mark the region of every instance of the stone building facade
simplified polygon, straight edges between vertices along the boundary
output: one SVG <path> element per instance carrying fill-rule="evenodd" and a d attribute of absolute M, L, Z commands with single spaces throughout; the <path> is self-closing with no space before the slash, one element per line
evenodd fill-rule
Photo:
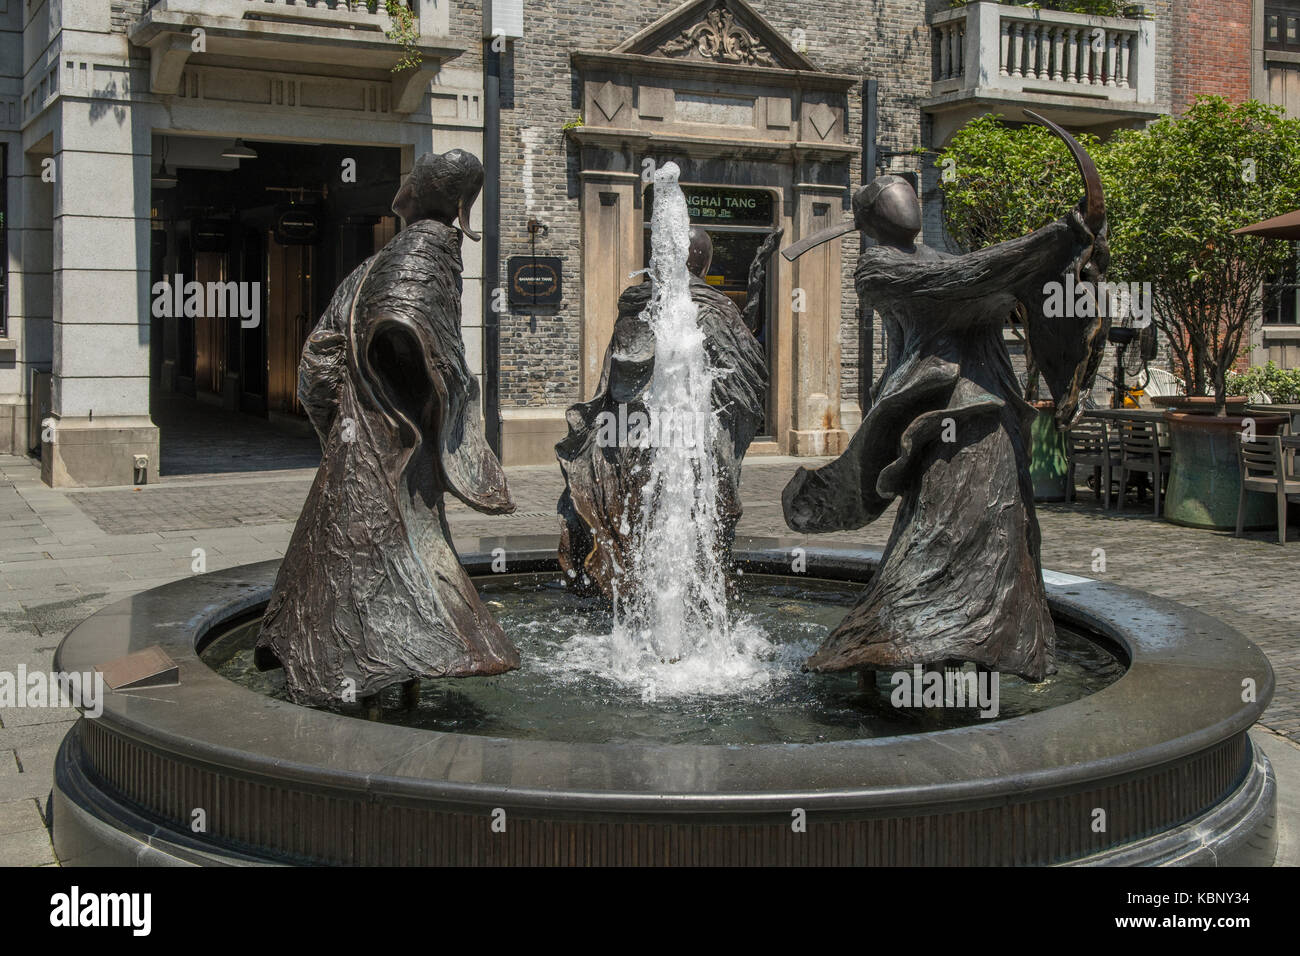
<path fill-rule="evenodd" d="M 244 414 L 293 414 L 293 351 L 345 269 L 388 235 L 384 196 L 419 152 L 456 146 L 483 153 L 487 46 L 496 43 L 500 64 L 500 177 L 500 239 L 497 288 L 484 289 L 481 246 L 466 242 L 463 323 L 467 355 L 498 404 L 486 406 L 506 463 L 551 463 L 567 406 L 594 392 L 618 294 L 644 262 L 648 164 L 677 161 L 700 222 L 712 230 L 718 252 L 711 281 L 744 302 L 743 272 L 763 235 L 783 228 L 782 246 L 847 216 L 852 189 L 885 171 L 912 176 L 923 200 L 925 241 L 946 248 L 934 154 L 968 118 L 993 110 L 1015 121 L 1028 106 L 1071 128 L 1106 134 L 1181 108 L 1195 92 L 1241 93 L 1241 76 L 1286 98 L 1290 54 L 1262 51 L 1265 9 L 1293 0 L 1145 1 L 1146 18 L 1100 18 L 984 2 L 955 7 L 944 0 L 523 0 L 522 28 L 492 41 L 490 16 L 478 0 L 410 0 L 423 67 L 393 72 L 400 50 L 383 6 L 355 0 L 0 0 L 0 142 L 5 150 L 5 321 L 0 333 L 0 452 L 40 450 L 47 481 L 66 484 L 128 483 L 157 473 L 160 434 L 149 407 L 180 393 Z M 750 453 L 833 454 L 857 427 L 863 393 L 880 374 L 887 344 L 852 289 L 859 237 L 852 234 L 793 263 L 771 258 L 760 317 L 772 382 L 764 431 Z M 151 316 L 151 287 L 160 275 L 203 269 L 220 279 L 259 279 L 302 287 L 288 301 L 265 300 L 268 328 L 258 333 Z M 533 269 L 549 256 L 559 260 L 559 301 L 539 305 L 508 292 L 513 266 Z M 322 233 L 311 253 L 282 246 L 274 216 L 312 196 Z M 368 187 L 350 189 L 327 172 L 351 156 L 372 171 Z M 1251 31 L 1244 75 L 1237 58 L 1244 21 Z M 278 187 L 284 202 L 251 199 Z"/>
<path fill-rule="evenodd" d="M 682 180 L 705 192 L 732 187 L 776 190 L 784 244 L 849 214 L 848 199 L 856 186 L 887 170 L 912 175 L 925 203 L 925 239 L 946 247 L 932 152 L 969 118 L 992 109 L 1014 118 L 1028 105 L 1070 126 L 1100 133 L 1145 122 L 1171 108 L 1172 0 L 1148 2 L 1149 20 L 1105 19 L 985 3 L 954 10 L 946 0 L 871 0 L 861 3 L 721 0 L 592 3 L 530 2 L 525 36 L 510 45 L 502 112 L 502 257 L 557 256 L 563 261 L 564 300 L 556 307 L 512 307 L 499 317 L 502 450 L 508 463 L 545 463 L 564 428 L 564 409 L 594 391 L 618 291 L 642 265 L 643 163 L 673 159 L 683 167 Z M 859 246 L 855 234 L 819 252 L 827 261 L 771 262 L 768 324 L 772 387 L 767 430 L 750 453 L 834 453 L 861 420 L 860 395 L 883 367 L 886 343 L 861 316 L 851 277 Z M 758 43 L 766 58 L 750 61 L 709 40 L 711 15 Z M 875 168 L 864 173 L 865 128 L 871 117 L 866 81 L 875 80 Z M 819 83 L 834 117 L 829 143 L 809 120 L 821 101 L 809 84 Z M 772 123 L 773 95 L 783 85 L 791 89 L 789 126 Z M 817 292 L 804 313 L 793 312 L 794 289 Z M 810 189 L 819 219 L 802 218 L 796 208 Z M 822 295 L 837 276 L 838 289 Z"/>
<path fill-rule="evenodd" d="M 393 72 L 403 50 L 386 34 L 393 26 L 381 4 L 277 0 L 0 0 L 0 145 L 4 145 L 5 304 L 0 340 L 0 453 L 40 451 L 44 480 L 57 485 L 129 484 L 157 476 L 161 449 L 150 405 L 181 391 L 229 408 L 264 415 L 295 411 L 292 377 L 302 339 L 329 298 L 325 284 L 385 235 L 387 203 L 416 154 L 456 146 L 482 152 L 481 18 L 440 0 L 407 0 L 416 20 L 411 43 L 423 57 L 419 69 Z M 257 284 L 266 321 L 250 331 L 228 321 L 158 318 L 152 289 L 159 277 L 196 272 L 213 280 Z M 466 343 L 473 362 L 481 364 L 480 261 L 467 243 Z M 320 237 L 285 236 L 285 208 L 299 208 L 312 195 L 319 201 L 296 222 L 319 225 Z M 355 182 L 341 176 L 338 163 L 351 158 L 359 163 Z M 307 167 L 324 170 L 310 183 L 300 173 Z"/>

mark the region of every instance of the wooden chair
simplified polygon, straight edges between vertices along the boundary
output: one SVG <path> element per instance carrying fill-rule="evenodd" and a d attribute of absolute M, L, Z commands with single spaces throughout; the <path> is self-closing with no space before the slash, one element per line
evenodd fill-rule
<path fill-rule="evenodd" d="M 1287 500 L 1300 500 L 1300 480 L 1288 475 L 1280 435 L 1260 436 L 1256 442 L 1239 442 L 1240 490 L 1235 534 L 1239 536 L 1243 533 L 1244 525 L 1246 496 L 1248 492 L 1267 493 L 1276 495 L 1279 545 L 1286 543 Z"/>
<path fill-rule="evenodd" d="M 1157 422 L 1121 419 L 1118 423 L 1119 429 L 1120 461 L 1120 510 L 1124 509 L 1126 502 L 1125 493 L 1129 476 L 1133 473 L 1145 473 L 1150 475 L 1154 492 L 1154 514 L 1159 517 L 1161 510 L 1163 480 L 1168 476 L 1170 465 L 1170 456 L 1167 449 L 1161 447 Z"/>
<path fill-rule="evenodd" d="M 1119 449 L 1112 440 L 1111 431 L 1107 423 L 1102 420 L 1085 418 L 1068 431 L 1066 440 L 1067 452 L 1066 501 L 1073 501 L 1076 493 L 1076 468 L 1080 465 L 1093 467 L 1099 473 L 1098 486 L 1095 490 L 1097 498 L 1104 498 L 1104 507 L 1109 509 L 1111 505 L 1111 478 L 1113 469 L 1118 469 L 1120 464 Z"/>

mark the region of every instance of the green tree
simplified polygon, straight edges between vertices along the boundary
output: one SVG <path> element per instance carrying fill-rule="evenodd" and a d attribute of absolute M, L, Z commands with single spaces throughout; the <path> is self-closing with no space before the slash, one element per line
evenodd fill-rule
<path fill-rule="evenodd" d="M 1235 107 L 1219 97 L 1205 97 L 1181 117 L 1163 117 L 1144 130 L 1123 130 L 1104 143 L 1092 137 L 1079 137 L 1097 163 L 1107 200 L 1112 280 L 1151 283 L 1155 324 L 1168 342 L 1190 395 L 1215 394 L 1217 413 L 1224 414 L 1228 374 L 1261 310 L 1262 281 L 1282 266 L 1288 254 L 1287 243 L 1232 235 L 1233 229 L 1300 207 L 1300 121 L 1286 119 L 1281 109 L 1251 101 Z M 1020 236 L 1053 220 L 1081 196 L 1082 185 L 1064 147 L 1039 126 L 1012 128 L 987 115 L 966 125 L 938 157 L 947 226 L 956 241 L 971 249 Z"/>
<path fill-rule="evenodd" d="M 1249 236 L 1232 236 L 1232 230 L 1300 207 L 1300 122 L 1286 119 L 1282 109 L 1251 101 L 1235 106 L 1220 97 L 1203 97 L 1182 117 L 1162 117 L 1146 130 L 1118 132 L 1103 153 L 1111 227 L 1111 269 L 1127 281 L 1152 282 L 1155 323 L 1170 344 L 1191 395 L 1214 394 L 1217 414 L 1224 414 L 1227 377 L 1261 311 L 1262 282 L 1283 265 L 1290 251 L 1286 243 Z"/>
<path fill-rule="evenodd" d="M 1007 126 L 997 114 L 987 114 L 970 121 L 954 135 L 949 146 L 938 155 L 945 222 L 951 237 L 968 251 L 1022 236 L 1051 222 L 1079 201 L 1084 189 L 1077 167 L 1064 143 L 1044 126 L 1034 124 L 1017 127 Z M 1081 133 L 1078 140 L 1096 159 L 1102 146 L 1095 137 Z"/>

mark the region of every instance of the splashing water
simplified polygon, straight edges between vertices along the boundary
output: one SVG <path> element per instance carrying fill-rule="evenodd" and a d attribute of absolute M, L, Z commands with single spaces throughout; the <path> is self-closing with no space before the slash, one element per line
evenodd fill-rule
<path fill-rule="evenodd" d="M 652 695 L 715 694 L 765 687 L 772 678 L 773 647 L 759 629 L 745 619 L 732 621 L 728 614 L 725 570 L 718 546 L 724 528 L 718 508 L 718 480 L 715 442 L 725 440 L 711 402 L 712 385 L 719 371 L 711 366 L 690 285 L 687 263 L 690 223 L 676 165 L 668 162 L 656 172 L 652 223 L 651 296 L 645 315 L 655 335 L 655 369 L 645 400 L 656 437 L 639 513 L 634 516 L 635 557 L 625 575 L 633 584 L 616 607 L 614 633 L 597 638 L 581 636 L 570 643 L 570 664 L 641 688 Z"/>

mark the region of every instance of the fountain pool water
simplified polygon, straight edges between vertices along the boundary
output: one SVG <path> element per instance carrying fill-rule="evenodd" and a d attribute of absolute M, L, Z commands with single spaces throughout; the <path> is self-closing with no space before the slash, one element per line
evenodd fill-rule
<path fill-rule="evenodd" d="M 886 674 L 862 691 L 845 675 L 802 674 L 797 662 L 841 616 L 879 565 L 879 553 L 839 541 L 807 546 L 807 574 L 789 574 L 791 539 L 738 541 L 732 554 L 745 572 L 738 598 L 767 631 L 776 652 L 760 660 L 770 676 L 765 688 L 648 699 L 625 681 L 564 666 L 575 621 L 592 633 L 610 633 L 606 612 L 562 587 L 555 538 L 492 537 L 460 556 L 488 605 L 521 648 L 521 669 L 494 677 L 426 681 L 414 708 L 387 693 L 382 721 L 287 702 L 277 672 L 257 673 L 250 662 L 254 623 L 269 600 L 278 561 L 200 575 L 134 596 L 91 617 L 64 639 L 55 668 L 81 672 L 144 649 L 162 650 L 179 664 L 181 684 L 106 695 L 102 717 L 79 720 L 59 751 L 54 781 L 55 842 L 63 864 L 307 862 L 353 864 L 801 864 L 1269 863 L 1275 851 L 1273 776 L 1246 733 L 1270 700 L 1274 683 L 1264 655 L 1225 625 L 1187 608 L 1103 582 L 1071 581 L 1047 585 L 1060 642 L 1059 673 L 1040 686 L 1002 678 L 999 716 L 982 720 L 974 710 L 893 708 Z M 212 807 L 207 833 L 191 832 L 191 808 Z M 1098 806 L 1114 808 L 1103 833 L 1090 826 Z M 807 811 L 807 832 L 791 830 L 792 807 Z M 501 548 L 514 574 L 493 573 Z M 1258 687 L 1258 696 L 1242 702 L 1242 679 Z M 492 829 L 503 811 L 510 822 L 505 838 Z"/>
<path fill-rule="evenodd" d="M 573 652 L 574 629 L 607 636 L 612 621 L 602 602 L 574 595 L 555 574 L 494 575 L 477 580 L 481 597 L 521 649 L 521 668 L 499 676 L 422 682 L 418 704 L 408 708 L 395 687 L 381 699 L 380 721 L 441 732 L 586 743 L 632 741 L 691 744 L 805 744 L 927 732 L 1023 716 L 1074 701 L 1107 687 L 1124 673 L 1124 663 L 1106 647 L 1072 629 L 1058 625 L 1058 672 L 1036 686 L 1008 676 L 1000 681 L 996 715 L 982 718 L 976 708 L 927 709 L 892 706 L 892 674 L 878 674 L 875 688 L 862 688 L 853 674 L 803 673 L 801 664 L 856 601 L 862 585 L 850 582 L 785 578 L 764 574 L 745 574 L 738 596 L 747 608 L 749 625 L 766 636 L 767 650 L 746 662 L 754 676 L 719 693 L 665 696 L 631 683 L 607 667 L 607 657 L 593 650 L 587 659 Z M 282 671 L 259 672 L 252 661 L 258 621 L 255 617 L 216 632 L 201 652 L 205 662 L 223 677 L 272 698 L 287 699 Z M 339 712 L 360 715 L 360 707 L 343 705 Z"/>

